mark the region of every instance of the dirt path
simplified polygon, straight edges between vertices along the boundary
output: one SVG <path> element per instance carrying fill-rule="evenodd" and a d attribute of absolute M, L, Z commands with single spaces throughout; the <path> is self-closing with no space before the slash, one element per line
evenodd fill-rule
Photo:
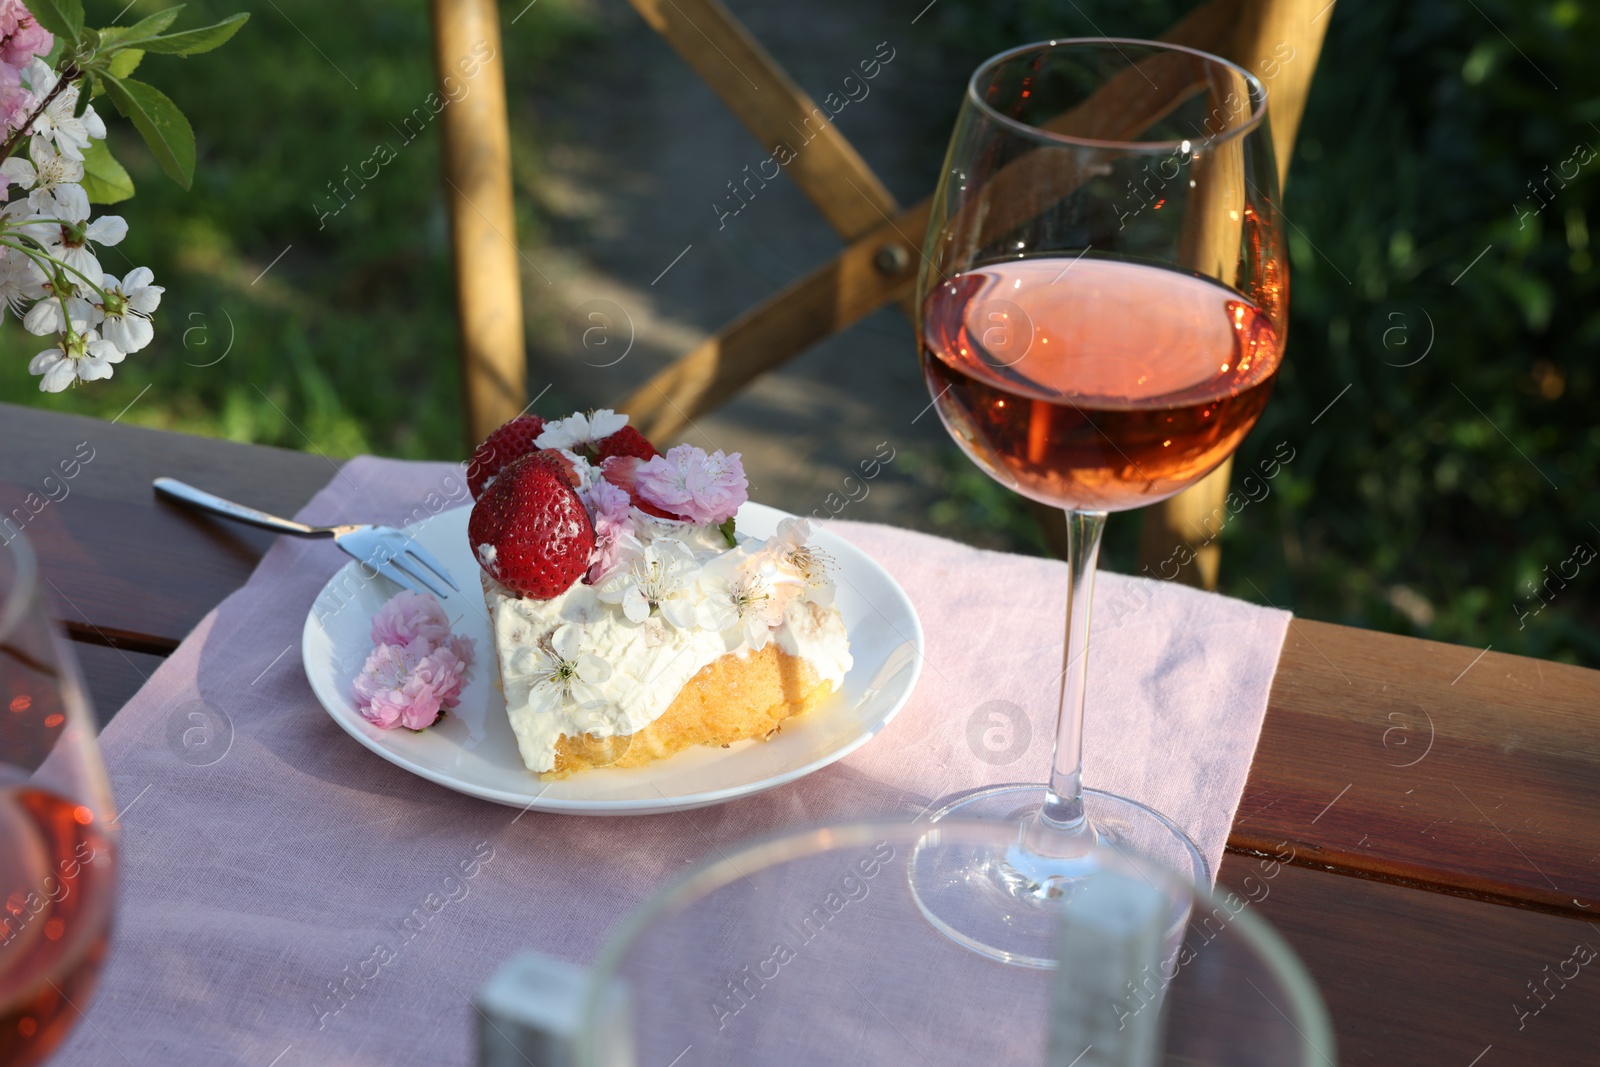
<path fill-rule="evenodd" d="M 531 328 L 529 395 L 550 385 L 551 397 L 577 408 L 612 402 L 739 313 L 837 253 L 841 243 L 786 177 L 769 183 L 734 216 L 727 184 L 768 155 L 685 65 L 624 3 L 607 0 L 599 5 L 604 37 L 571 62 L 572 78 L 561 96 L 524 101 L 541 133 L 534 173 L 519 160 L 519 184 L 532 197 L 548 231 L 522 243 L 537 271 L 525 271 Z M 755 499 L 805 515 L 820 507 L 862 463 L 952 447 L 932 410 L 917 367 L 912 330 L 900 311 L 888 309 L 820 345 L 698 423 L 687 439 L 704 447 L 743 452 Z M 810 0 L 802 7 L 732 3 L 733 10 L 807 91 L 819 101 L 874 53 L 893 56 L 837 118 L 838 125 L 903 204 L 929 193 L 940 165 L 943 131 L 960 85 L 946 73 L 928 69 L 932 48 L 917 42 L 909 12 L 837 0 Z M 932 528 L 926 512 L 938 496 L 907 464 L 893 461 L 881 466 L 865 497 L 846 506 L 839 517 Z M 608 348 L 583 347 L 574 323 L 595 308 L 624 312 L 634 341 L 624 358 L 625 328 Z M 942 108 L 926 103 L 935 84 L 950 98 Z"/>

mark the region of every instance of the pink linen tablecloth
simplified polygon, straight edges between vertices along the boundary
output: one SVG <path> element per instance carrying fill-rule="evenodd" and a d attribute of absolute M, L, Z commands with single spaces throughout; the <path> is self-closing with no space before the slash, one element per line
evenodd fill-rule
<path fill-rule="evenodd" d="M 817 822 L 917 817 L 939 796 L 996 782 L 1041 782 L 1049 775 L 1066 581 L 1063 563 L 972 549 L 946 540 L 883 526 L 838 522 L 829 528 L 870 554 L 905 587 L 926 629 L 927 658 L 918 688 L 896 720 L 864 749 L 805 779 L 751 798 L 697 811 L 627 818 L 583 818 L 513 810 L 455 794 L 388 764 L 352 741 L 315 702 L 299 662 L 300 631 L 315 594 L 347 558 L 329 543 L 279 539 L 246 585 L 208 615 L 101 734 L 121 812 L 120 898 L 111 955 L 93 1004 L 56 1063 L 270 1067 L 471 1063 L 475 992 L 505 959 L 526 948 L 587 964 L 627 912 L 688 866 L 744 838 Z M 1289 615 L 1168 583 L 1101 573 L 1096 592 L 1086 734 L 1087 784 L 1142 799 L 1184 826 L 1216 868 L 1245 783 Z M 310 523 L 413 521 L 462 499 L 458 466 L 354 459 L 297 516 Z M 183 739 L 188 730 L 204 730 L 205 745 Z M 1006 725 L 1020 709 L 1027 728 Z"/>

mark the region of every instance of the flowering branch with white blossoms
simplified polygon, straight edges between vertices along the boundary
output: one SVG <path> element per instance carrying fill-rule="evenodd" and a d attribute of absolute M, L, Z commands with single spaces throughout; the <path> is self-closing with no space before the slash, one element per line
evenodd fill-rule
<path fill-rule="evenodd" d="M 153 86 L 130 77 L 147 53 L 190 55 L 212 50 L 229 40 L 250 16 L 240 13 L 206 28 L 167 33 L 182 7 L 172 7 L 127 26 L 86 28 L 81 0 L 0 0 L 0 219 L 0 318 L 7 308 L 21 317 L 25 330 L 56 342 L 30 360 L 29 371 L 41 376 L 41 391 L 58 392 L 77 382 L 111 377 L 114 364 L 149 344 L 155 333 L 150 320 L 163 292 L 148 268 L 136 267 L 120 279 L 103 271 L 95 247 L 117 245 L 128 232 L 125 220 L 112 214 L 91 220 L 90 203 L 113 204 L 133 196 L 132 180 L 106 147 L 107 126 L 88 101 L 104 93 L 133 124 L 167 174 L 187 189 L 191 183 L 196 152 L 192 129 L 174 103 Z"/>

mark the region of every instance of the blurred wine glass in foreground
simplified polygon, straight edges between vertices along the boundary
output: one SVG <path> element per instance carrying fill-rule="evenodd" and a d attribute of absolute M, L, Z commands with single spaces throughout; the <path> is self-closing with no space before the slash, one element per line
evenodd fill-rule
<path fill-rule="evenodd" d="M 106 949 L 112 912 L 115 839 L 112 799 L 98 750 L 95 725 L 70 647 L 51 622 L 39 586 L 41 578 L 31 549 L 19 533 L 0 549 L 0 1066 L 27 1067 L 44 1062 L 86 1011 Z"/>
<path fill-rule="evenodd" d="M 1140 853 L 1203 886 L 1211 873 L 1197 848 L 1169 818 L 1135 801 L 1083 787 L 1081 750 L 1092 581 L 1106 513 L 1154 504 L 1197 482 L 1231 455 L 1263 411 L 1283 354 L 1287 281 L 1265 90 L 1256 78 L 1232 63 L 1179 45 L 1086 38 L 1025 46 L 996 56 L 974 73 L 961 107 L 933 205 L 919 280 L 921 364 L 939 416 L 962 449 L 996 481 L 1068 514 L 1070 583 L 1053 773 L 1047 785 L 999 786 L 947 802 L 933 815 L 1008 819 L 1019 826 L 1015 842 L 1002 852 L 947 853 L 948 870 L 916 870 L 918 893 L 931 922 L 971 949 L 1018 964 L 1047 967 L 1053 901 L 1071 892 L 1096 841 Z M 1149 760 L 1185 760 L 1186 752 L 1149 752 Z"/>
<path fill-rule="evenodd" d="M 1241 897 L 1189 885 L 1168 871 L 1097 845 L 1090 853 L 1099 865 L 1052 913 L 1047 968 L 1014 967 L 966 950 L 923 921 L 912 886 L 921 871 L 1008 846 L 1016 832 L 1004 823 L 949 818 L 936 823 L 863 823 L 806 830 L 717 850 L 712 860 L 684 874 L 623 922 L 588 973 L 549 958 L 525 957 L 508 965 L 482 997 L 481 1064 L 572 1062 L 578 1066 L 781 1067 L 797 1064 L 913 1064 L 926 1067 L 997 1063 L 1013 1067 L 1325 1067 L 1338 1061 L 1323 999 L 1297 957 Z M 584 993 L 581 1012 L 566 1007 L 579 989 Z M 1166 908 L 1179 904 L 1181 921 L 1171 924 Z M 524 1029 L 542 1032 L 517 1046 Z"/>

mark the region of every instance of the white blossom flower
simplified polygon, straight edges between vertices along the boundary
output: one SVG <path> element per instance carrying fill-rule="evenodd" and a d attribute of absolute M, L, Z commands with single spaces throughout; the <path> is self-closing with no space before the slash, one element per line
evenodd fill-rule
<path fill-rule="evenodd" d="M 54 283 L 46 283 L 42 288 L 48 295 L 37 301 L 24 317 L 23 326 L 29 332 L 38 336 L 46 336 L 66 332 L 69 322 L 73 333 L 80 333 L 97 324 L 101 316 L 99 309 L 78 295 L 75 289 L 69 289 L 64 297 L 55 294 Z M 133 351 L 118 345 L 125 352 Z"/>
<path fill-rule="evenodd" d="M 701 627 L 718 631 L 739 630 L 743 640 L 755 650 L 765 647 L 774 628 L 782 623 L 788 600 L 771 581 L 772 559 L 763 552 L 738 558 L 738 554 L 731 552 L 702 567 L 700 618 Z"/>
<path fill-rule="evenodd" d="M 79 117 L 76 113 L 80 87 L 74 83 L 56 96 L 34 122 L 29 132 L 51 141 L 60 154 L 70 160 L 81 161 L 92 140 L 103 140 L 106 136 L 106 126 L 90 104 Z M 26 71 L 25 79 L 31 92 L 39 99 L 47 98 L 58 80 L 56 73 L 42 60 L 35 56 Z"/>
<path fill-rule="evenodd" d="M 603 481 L 603 473 L 600 468 L 591 464 L 588 459 L 568 448 L 559 448 L 560 454 L 568 460 L 579 482 L 573 488 L 588 508 L 590 502 L 589 495 L 595 484 Z"/>
<path fill-rule="evenodd" d="M 128 227 L 124 219 L 119 216 L 103 216 L 81 227 L 64 224 L 54 227 L 41 241 L 47 254 L 70 267 L 69 277 L 76 285 L 86 285 L 85 279 L 100 279 L 104 273 L 90 243 L 108 246 L 117 245 L 126 235 Z M 81 223 L 83 219 L 71 219 L 75 223 Z M 72 218 L 63 213 L 62 218 Z"/>
<path fill-rule="evenodd" d="M 627 568 L 618 572 L 596 591 L 600 601 L 621 605 L 625 617 L 632 623 L 640 624 L 656 613 L 680 630 L 696 626 L 698 615 L 695 599 L 695 579 L 700 568 L 691 551 L 679 540 L 658 540 L 647 546 Z"/>
<path fill-rule="evenodd" d="M 829 573 L 832 560 L 827 554 L 807 544 L 811 525 L 806 519 L 791 517 L 781 521 L 775 535 L 765 542 L 764 551 L 772 556 L 778 567 L 791 573 L 803 582 L 805 597 L 823 606 L 832 604 L 835 594 L 835 585 Z"/>
<path fill-rule="evenodd" d="M 0 316 L 6 307 L 21 316 L 26 304 L 46 295 L 43 274 L 27 255 L 14 249 L 0 248 Z"/>
<path fill-rule="evenodd" d="M 595 707 L 605 704 L 605 697 L 597 687 L 611 677 L 612 667 L 607 661 L 582 649 L 581 630 L 574 625 L 565 624 L 535 643 L 523 644 L 512 656 L 512 669 L 530 678 L 529 706 L 536 711 L 553 711 L 570 701 L 582 707 Z"/>
<path fill-rule="evenodd" d="M 158 307 L 165 288 L 152 285 L 153 274 L 148 268 L 138 267 L 128 273 L 121 282 L 111 275 L 103 276 L 102 286 L 106 296 L 92 303 L 103 320 L 99 325 L 102 335 L 127 354 L 137 351 L 149 344 L 155 334 L 149 318 Z"/>
<path fill-rule="evenodd" d="M 97 332 L 91 329 L 62 336 L 56 347 L 38 353 L 29 363 L 29 373 L 42 375 L 40 390 L 48 392 L 61 392 L 76 380 L 89 381 L 112 377 L 112 365 L 123 360 L 126 354 L 109 342 L 99 338 Z"/>
<path fill-rule="evenodd" d="M 83 162 L 61 155 L 46 138 L 35 137 L 30 141 L 29 158 L 14 155 L 0 162 L 0 175 L 29 192 L 26 205 L 45 219 L 69 218 L 76 223 L 88 218 L 89 210 L 87 195 L 79 185 L 84 175 Z"/>
<path fill-rule="evenodd" d="M 547 422 L 535 442 L 539 448 L 577 449 L 594 444 L 626 426 L 628 421 L 627 414 L 617 414 L 611 409 L 600 409 L 587 414 L 577 413 L 565 419 Z"/>

